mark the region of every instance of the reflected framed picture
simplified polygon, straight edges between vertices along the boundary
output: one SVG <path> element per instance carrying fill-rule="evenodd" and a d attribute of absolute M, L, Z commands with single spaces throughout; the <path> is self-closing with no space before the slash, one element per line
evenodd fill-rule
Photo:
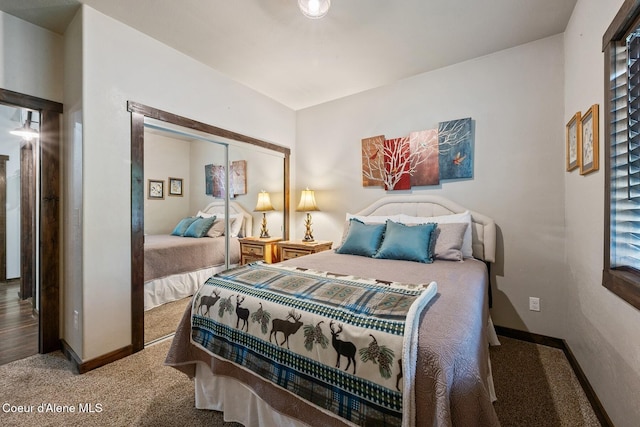
<path fill-rule="evenodd" d="M 159 200 L 164 199 L 164 181 L 162 180 L 148 179 L 148 185 L 147 198 L 153 200 Z"/>
<path fill-rule="evenodd" d="M 571 171 L 579 167 L 579 151 L 581 136 L 581 112 L 576 112 L 566 126 L 566 171 Z"/>
<path fill-rule="evenodd" d="M 169 183 L 169 190 L 168 192 L 169 196 L 183 196 L 183 180 L 184 179 L 180 178 L 169 177 L 168 179 Z"/>
<path fill-rule="evenodd" d="M 247 182 L 246 178 L 247 168 L 247 164 L 246 160 L 239 160 L 231 162 L 230 171 L 231 175 L 230 178 L 232 190 L 232 195 L 243 195 L 247 193 Z"/>
<path fill-rule="evenodd" d="M 581 137 L 579 143 L 579 163 L 581 176 L 599 170 L 599 143 L 598 139 L 599 133 L 599 128 L 598 119 L 599 113 L 598 104 L 594 104 L 589 109 L 581 118 Z"/>

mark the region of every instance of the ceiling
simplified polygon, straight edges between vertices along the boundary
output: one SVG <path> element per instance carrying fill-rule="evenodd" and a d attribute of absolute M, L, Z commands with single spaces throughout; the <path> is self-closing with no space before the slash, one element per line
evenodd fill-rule
<path fill-rule="evenodd" d="M 298 9 L 297 0 L 0 0 L 0 10 L 62 34 L 81 2 L 154 38 L 217 70 L 235 80 L 296 110 L 388 84 L 401 79 L 563 32 L 577 0 L 334 0 L 326 17 L 315 21 L 305 18 Z"/>

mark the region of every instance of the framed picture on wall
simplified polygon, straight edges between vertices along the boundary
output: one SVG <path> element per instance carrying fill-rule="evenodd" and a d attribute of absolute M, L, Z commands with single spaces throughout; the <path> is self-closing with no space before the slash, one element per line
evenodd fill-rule
<path fill-rule="evenodd" d="M 581 118 L 581 134 L 579 154 L 580 156 L 579 163 L 581 176 L 599 170 L 599 160 L 598 156 L 599 150 L 599 143 L 598 138 L 599 134 L 598 115 L 599 117 L 598 104 L 594 104 L 589 109 Z"/>
<path fill-rule="evenodd" d="M 169 196 L 183 196 L 183 180 L 184 179 L 180 178 L 169 177 L 168 179 L 169 183 L 169 193 L 168 191 Z"/>
<path fill-rule="evenodd" d="M 579 151 L 581 136 L 581 112 L 576 112 L 566 126 L 566 170 L 571 171 L 579 167 Z"/>
<path fill-rule="evenodd" d="M 148 179 L 148 187 L 147 198 L 153 200 L 159 200 L 164 199 L 164 181 L 162 180 Z"/>

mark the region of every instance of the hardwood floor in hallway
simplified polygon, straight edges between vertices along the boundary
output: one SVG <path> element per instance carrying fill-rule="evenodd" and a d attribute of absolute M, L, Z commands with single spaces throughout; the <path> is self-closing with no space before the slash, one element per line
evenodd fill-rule
<path fill-rule="evenodd" d="M 38 319 L 33 313 L 31 299 L 21 301 L 18 296 L 19 288 L 19 280 L 8 280 L 10 281 L 0 283 L 0 365 L 27 357 L 38 353 Z"/>

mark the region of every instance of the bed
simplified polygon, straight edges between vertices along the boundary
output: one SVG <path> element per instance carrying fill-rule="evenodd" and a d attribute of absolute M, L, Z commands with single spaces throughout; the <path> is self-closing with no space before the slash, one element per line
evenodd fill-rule
<path fill-rule="evenodd" d="M 223 235 L 216 237 L 195 238 L 169 235 L 145 235 L 144 254 L 144 307 L 146 311 L 166 303 L 192 296 L 204 282 L 214 274 L 227 268 L 225 262 L 227 238 Z M 229 215 L 231 219 L 229 243 L 229 265 L 233 266 L 239 264 L 240 252 L 238 238 L 252 235 L 253 216 L 236 202 L 229 202 Z M 220 231 L 224 230 L 225 203 L 221 200 L 210 203 L 197 214 L 201 216 L 217 215 L 215 225 Z"/>
<path fill-rule="evenodd" d="M 265 379 L 266 375 L 249 370 L 242 360 L 222 357 L 212 352 L 198 340 L 198 316 L 205 314 L 202 297 L 188 308 L 179 326 L 165 362 L 195 379 L 196 408 L 224 411 L 225 420 L 239 422 L 247 426 L 270 425 L 307 425 L 340 426 L 348 425 L 487 426 L 499 425 L 492 403 L 495 399 L 489 357 L 489 343 L 498 344 L 489 316 L 487 263 L 495 262 L 495 222 L 440 196 L 385 196 L 353 217 L 338 249 L 302 257 L 269 267 L 325 276 L 332 280 L 362 280 L 391 287 L 397 284 L 420 284 L 425 290 L 416 301 L 437 288 L 414 318 L 415 357 L 413 366 L 405 365 L 410 345 L 404 344 L 400 371 L 389 376 L 403 400 L 400 419 L 384 415 L 368 419 L 356 415 L 349 419 L 337 414 L 336 408 L 362 412 L 359 402 L 343 400 L 344 384 L 318 384 L 317 378 L 300 380 L 286 369 L 282 369 L 285 380 L 280 386 Z M 460 244 L 458 256 L 466 249 L 461 261 L 437 259 L 431 263 L 379 258 L 341 253 L 341 248 L 349 245 L 351 228 L 357 223 L 371 224 L 393 222 L 415 225 L 418 218 L 440 218 L 438 229 L 446 230 L 447 217 L 456 225 L 458 215 L 471 218 L 463 236 L 470 240 Z M 334 345 L 339 359 L 332 378 L 353 379 L 350 370 L 367 366 L 361 344 L 358 359 L 350 359 Z M 320 327 L 331 334 L 331 344 L 339 344 L 336 335 L 346 342 L 342 327 L 332 321 Z M 302 397 L 313 400 L 309 390 L 318 388 L 325 396 L 314 404 Z M 285 341 L 294 335 L 280 335 L 280 343 L 276 332 L 275 346 L 284 353 Z M 240 315 L 236 321 L 228 329 L 244 337 Z M 245 274 L 231 269 L 220 276 Z M 237 291 L 235 300 L 249 306 Z M 301 316 L 291 311 L 291 323 Z M 443 259 L 450 256 L 445 247 Z M 376 348 L 378 355 L 382 353 L 381 345 Z M 222 280 L 219 276 L 206 283 Z M 394 393 L 393 386 L 389 386 L 389 395 Z M 374 400 L 383 392 L 372 394 Z M 266 268 L 252 265 L 246 268 Z M 407 330 L 410 318 L 407 314 Z"/>

